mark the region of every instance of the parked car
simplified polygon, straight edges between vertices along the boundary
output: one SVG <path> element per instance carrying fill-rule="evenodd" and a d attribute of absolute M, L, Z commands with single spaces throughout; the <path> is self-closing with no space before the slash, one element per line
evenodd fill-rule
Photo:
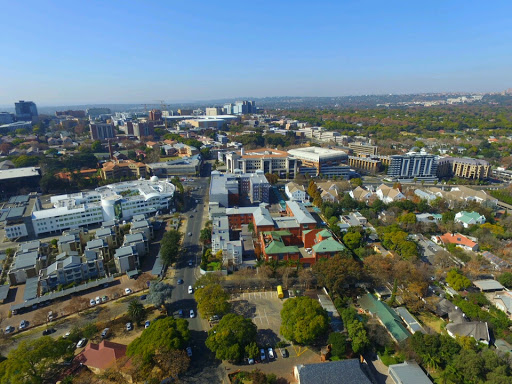
<path fill-rule="evenodd" d="M 212 315 L 214 316 L 210 316 L 209 319 L 210 322 L 217 321 L 219 320 L 219 316 L 217 315 Z"/>
<path fill-rule="evenodd" d="M 5 329 L 5 333 L 8 334 L 13 333 L 15 331 L 15 327 L 13 326 L 7 326 Z"/>
<path fill-rule="evenodd" d="M 101 304 L 101 300 L 99 296 L 95 298 L 95 301 L 96 305 Z"/>
<path fill-rule="evenodd" d="M 29 323 L 28 321 L 24 320 L 23 319 L 20 323 L 19 329 L 22 330 L 20 329 L 24 329 L 28 327 Z"/>
<path fill-rule="evenodd" d="M 253 365 L 255 362 L 253 358 L 248 358 L 247 361 L 249 365 Z"/>
<path fill-rule="evenodd" d="M 127 295 L 132 293 L 132 290 L 129 288 L 125 288 L 125 294 L 127 294 Z"/>
<path fill-rule="evenodd" d="M 189 260 L 188 263 L 188 264 L 191 268 L 193 265 L 193 260 Z"/>
<path fill-rule="evenodd" d="M 188 289 L 188 293 L 191 294 L 193 293 L 193 289 L 192 286 L 189 286 Z"/>
<path fill-rule="evenodd" d="M 103 339 L 107 338 L 110 334 L 110 328 L 106 328 L 102 331 L 101 336 L 102 340 Z"/>
<path fill-rule="evenodd" d="M 150 325 L 151 324 L 149 320 L 145 322 L 145 328 L 148 328 Z"/>
<path fill-rule="evenodd" d="M 131 331 L 133 328 L 133 326 L 131 322 L 127 322 L 129 323 L 126 323 L 126 329 L 127 331 Z"/>
<path fill-rule="evenodd" d="M 102 298 L 102 302 L 104 303 L 108 301 L 108 296 L 104 295 Z"/>
<path fill-rule="evenodd" d="M 189 231 L 188 236 L 191 237 L 192 235 L 191 231 L 190 233 Z"/>
<path fill-rule="evenodd" d="M 143 294 L 145 295 L 141 295 L 140 298 L 140 300 L 145 300 L 147 297 L 147 295 Z"/>
<path fill-rule="evenodd" d="M 279 350 L 282 357 L 282 358 L 286 358 L 288 357 L 288 353 L 286 349 L 284 348 L 280 348 Z"/>
<path fill-rule="evenodd" d="M 83 339 L 80 339 L 76 346 L 77 348 L 81 348 L 85 346 L 87 343 L 87 339 L 85 338 L 81 338 Z"/>
<path fill-rule="evenodd" d="M 48 321 L 53 321 L 56 317 L 57 319 L 57 313 L 53 312 L 54 311 L 49 311 L 47 317 Z"/>
<path fill-rule="evenodd" d="M 43 333 L 43 336 L 49 335 L 57 331 L 55 330 L 57 329 L 52 328 L 48 328 L 48 329 L 43 330 L 42 335 Z"/>
<path fill-rule="evenodd" d="M 94 299 L 90 299 L 90 306 L 92 306 L 96 305 L 96 301 Z"/>
<path fill-rule="evenodd" d="M 67 331 L 63 337 L 64 338 L 66 339 L 67 338 L 71 335 L 71 331 L 68 331 L 68 333 Z"/>
<path fill-rule="evenodd" d="M 191 214 L 190 217 L 191 218 L 195 217 Z"/>
<path fill-rule="evenodd" d="M 192 349 L 190 346 L 186 348 L 187 355 L 190 357 L 192 357 Z"/>
<path fill-rule="evenodd" d="M 190 312 L 190 318 L 194 318 L 195 317 L 195 313 L 193 309 L 191 309 Z"/>
<path fill-rule="evenodd" d="M 275 358 L 275 355 L 272 347 L 269 347 L 268 350 L 269 361 L 271 359 L 273 359 Z"/>
<path fill-rule="evenodd" d="M 178 279 L 177 282 L 178 285 L 180 285 L 184 283 L 183 279 Z"/>
<path fill-rule="evenodd" d="M 260 349 L 260 358 L 262 362 L 266 360 L 266 356 L 265 351 L 262 347 L 262 349 Z"/>
<path fill-rule="evenodd" d="M 181 308 L 178 312 L 178 316 L 181 318 L 185 317 L 184 316 L 184 313 L 182 309 Z"/>

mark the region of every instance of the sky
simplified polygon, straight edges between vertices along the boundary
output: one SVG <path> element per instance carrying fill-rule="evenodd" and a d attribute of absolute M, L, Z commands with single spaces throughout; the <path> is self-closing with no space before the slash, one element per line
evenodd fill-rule
<path fill-rule="evenodd" d="M 371 94 L 442 92 L 495 92 L 512 87 L 512 1 L 393 1 L 349 0 L 327 1 L 278 0 L 270 1 L 137 1 L 133 0 L 81 1 L 24 1 L 22 6 L 16 1 L 0 0 L 1 17 L 0 24 L 0 105 L 11 105 L 18 99 L 31 100 L 42 106 L 111 103 L 152 103 L 164 99 L 167 103 L 227 98 L 281 96 L 337 96 Z"/>

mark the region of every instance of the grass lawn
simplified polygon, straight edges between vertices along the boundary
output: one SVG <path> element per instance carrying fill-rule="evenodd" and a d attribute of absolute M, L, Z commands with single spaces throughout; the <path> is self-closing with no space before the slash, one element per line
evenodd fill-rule
<path fill-rule="evenodd" d="M 425 312 L 418 316 L 417 315 L 418 320 L 429 327 L 434 330 L 438 333 L 442 333 L 445 328 L 446 323 L 445 321 L 430 313 Z"/>

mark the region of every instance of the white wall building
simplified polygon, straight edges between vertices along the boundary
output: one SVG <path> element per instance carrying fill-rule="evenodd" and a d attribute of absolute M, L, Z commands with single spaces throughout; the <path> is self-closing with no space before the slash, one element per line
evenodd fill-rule
<path fill-rule="evenodd" d="M 295 201 L 304 202 L 308 200 L 308 196 L 305 190 L 304 186 L 296 184 L 297 183 L 291 182 L 285 185 L 285 192 L 289 199 Z"/>

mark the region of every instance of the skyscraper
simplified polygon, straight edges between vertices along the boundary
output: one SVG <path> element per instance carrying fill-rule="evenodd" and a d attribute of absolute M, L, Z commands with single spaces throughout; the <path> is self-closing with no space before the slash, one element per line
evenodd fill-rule
<path fill-rule="evenodd" d="M 20 100 L 19 102 L 15 102 L 15 106 L 16 116 L 17 121 L 32 121 L 32 123 L 37 123 L 38 119 L 38 113 L 37 108 L 35 103 L 31 101 Z"/>

